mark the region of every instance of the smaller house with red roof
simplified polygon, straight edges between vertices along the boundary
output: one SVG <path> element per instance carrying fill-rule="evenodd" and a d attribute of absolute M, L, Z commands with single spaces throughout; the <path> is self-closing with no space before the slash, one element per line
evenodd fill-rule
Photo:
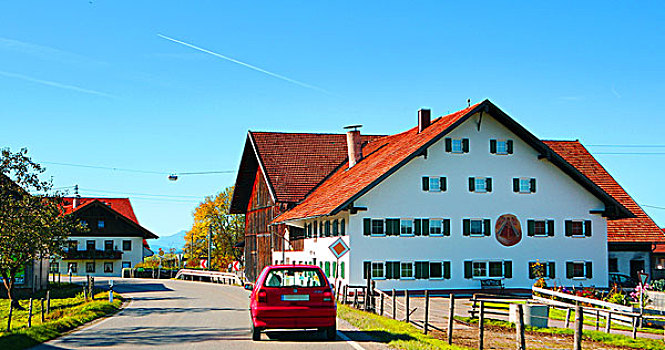
<path fill-rule="evenodd" d="M 82 233 L 75 233 L 70 236 L 62 256 L 51 263 L 51 271 L 67 275 L 70 271 L 74 275 L 109 276 L 120 276 L 123 268 L 130 268 L 143 261 L 144 257 L 149 256 L 149 247 L 146 239 L 155 239 L 159 237 L 140 225 L 128 198 L 90 198 L 89 197 L 64 197 L 66 213 L 71 213 L 88 229 Z"/>
<path fill-rule="evenodd" d="M 230 212 L 246 214 L 245 254 L 247 278 L 254 279 L 263 266 L 274 263 L 314 264 L 321 266 L 329 277 L 336 277 L 346 285 L 362 286 L 366 278 L 374 279 L 379 289 L 473 290 L 498 285 L 510 289 L 529 289 L 539 276 L 556 285 L 608 287 L 608 273 L 615 272 L 630 273 L 634 269 L 650 270 L 652 244 L 665 243 L 665 236 L 655 224 L 578 141 L 542 141 L 488 100 L 461 110 L 432 120 L 429 110 L 419 110 L 417 126 L 401 133 L 385 136 L 361 136 L 359 130 L 350 130 L 346 135 L 289 133 L 249 132 L 237 177 Z M 338 261 L 328 248 L 336 239 L 343 239 L 351 249 Z"/>

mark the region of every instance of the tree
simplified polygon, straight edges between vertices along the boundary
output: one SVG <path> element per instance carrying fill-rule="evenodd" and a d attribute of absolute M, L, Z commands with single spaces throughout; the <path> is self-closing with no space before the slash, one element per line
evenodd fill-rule
<path fill-rule="evenodd" d="M 225 269 L 232 261 L 241 259 L 243 251 L 234 246 L 244 239 L 244 215 L 229 214 L 233 190 L 232 186 L 213 196 L 207 196 L 194 211 L 194 223 L 191 230 L 185 234 L 185 251 L 189 256 L 189 267 L 197 266 L 197 258 L 207 256 L 207 244 L 208 230 L 212 229 L 212 268 Z"/>
<path fill-rule="evenodd" d="M 17 301 L 13 297 L 14 284 L 17 273 L 33 260 L 47 257 L 51 254 L 59 254 L 68 236 L 72 231 L 82 229 L 70 215 L 65 215 L 62 198 L 56 193 L 52 193 L 52 186 L 51 182 L 40 180 L 39 176 L 44 172 L 43 168 L 28 157 L 28 152 L 25 148 L 14 154 L 8 149 L 2 149 L 0 153 L 0 238 L 2 242 L 0 246 L 0 274 L 2 281 L 12 305 L 17 308 L 21 308 Z"/>

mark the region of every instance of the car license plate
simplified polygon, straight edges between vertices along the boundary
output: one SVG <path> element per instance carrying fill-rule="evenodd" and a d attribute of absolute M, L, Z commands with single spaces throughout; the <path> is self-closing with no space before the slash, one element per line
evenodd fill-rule
<path fill-rule="evenodd" d="M 305 294 L 301 295 L 282 295 L 281 297 L 282 301 L 309 301 L 309 295 Z"/>

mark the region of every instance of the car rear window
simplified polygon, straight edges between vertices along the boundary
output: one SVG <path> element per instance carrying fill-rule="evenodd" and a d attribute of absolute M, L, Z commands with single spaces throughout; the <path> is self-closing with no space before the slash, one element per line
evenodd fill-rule
<path fill-rule="evenodd" d="M 267 275 L 264 284 L 267 287 L 321 287 L 325 285 L 324 275 L 318 269 L 294 268 L 280 268 L 270 270 Z"/>

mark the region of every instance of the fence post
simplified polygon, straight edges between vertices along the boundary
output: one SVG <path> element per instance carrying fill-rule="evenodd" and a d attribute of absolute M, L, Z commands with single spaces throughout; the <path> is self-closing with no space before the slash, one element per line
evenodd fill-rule
<path fill-rule="evenodd" d="M 481 300 L 479 303 L 479 344 L 478 348 L 479 350 L 483 350 L 484 348 L 484 301 Z"/>
<path fill-rule="evenodd" d="M 638 318 L 639 317 L 633 316 L 632 323 L 633 328 L 632 329 L 632 338 L 635 339 L 636 339 L 637 332 L 637 328 Z"/>
<path fill-rule="evenodd" d="M 41 322 L 44 323 L 45 321 L 45 317 L 44 310 L 45 312 L 44 303 L 44 299 L 42 298 L 40 299 L 41 305 Z"/>
<path fill-rule="evenodd" d="M 595 330 L 598 331 L 600 326 L 600 317 L 599 310 L 596 310 L 596 325 Z"/>
<path fill-rule="evenodd" d="M 354 308 L 358 309 L 358 290 L 356 289 L 355 293 L 354 291 L 354 295 L 353 304 Z"/>
<path fill-rule="evenodd" d="M 91 300 L 94 300 L 94 277 L 90 277 L 90 283 L 89 287 L 90 287 L 89 293 Z"/>
<path fill-rule="evenodd" d="M 371 281 L 371 285 L 369 293 L 370 297 L 371 295 L 370 302 L 370 310 L 376 313 L 376 296 L 374 292 L 376 288 L 376 281 Z"/>
<path fill-rule="evenodd" d="M 46 293 L 46 313 L 49 314 L 50 312 L 50 290 L 47 290 Z"/>
<path fill-rule="evenodd" d="M 405 291 L 405 303 L 406 307 L 405 314 L 405 320 L 408 324 L 410 322 L 410 318 L 409 309 L 410 308 L 409 303 L 410 298 L 409 297 L 409 291 L 407 288 Z"/>
<path fill-rule="evenodd" d="M 381 293 L 380 298 L 380 315 L 383 316 L 384 314 L 384 295 L 385 294 Z"/>
<path fill-rule="evenodd" d="M 611 330 L 611 326 L 612 312 L 610 311 L 609 310 L 606 317 L 606 321 L 605 332 L 609 334 Z"/>
<path fill-rule="evenodd" d="M 371 286 L 371 279 L 372 277 L 371 272 L 371 268 L 368 268 L 367 275 L 367 280 L 365 293 L 364 302 L 364 310 L 366 311 L 368 310 L 369 302 L 369 293 Z"/>
<path fill-rule="evenodd" d="M 7 332 L 10 332 L 11 328 L 11 324 L 13 308 L 13 301 L 12 299 L 9 303 L 9 310 L 7 326 Z"/>
<path fill-rule="evenodd" d="M 336 295 L 335 300 L 337 301 L 339 300 L 339 296 L 341 292 L 342 285 L 342 281 L 340 280 L 338 283 L 338 285 L 336 291 Z"/>
<path fill-rule="evenodd" d="M 571 308 L 567 308 L 566 312 L 565 323 L 565 328 L 569 328 L 570 324 L 570 320 Z"/>
<path fill-rule="evenodd" d="M 517 304 L 517 310 L 516 335 L 517 339 L 518 350 L 526 350 L 525 334 L 524 327 L 524 313 L 522 304 Z"/>
<path fill-rule="evenodd" d="M 392 303 L 392 318 L 395 319 L 396 319 L 396 293 L 395 289 L 392 289 L 392 297 L 391 295 Z"/>
<path fill-rule="evenodd" d="M 450 294 L 450 301 L 448 319 L 447 336 L 449 345 L 452 344 L 453 331 L 454 309 L 454 305 L 455 299 L 454 294 Z"/>
<path fill-rule="evenodd" d="M 583 316 L 583 312 L 581 307 L 578 303 L 575 308 L 575 318 L 574 341 L 574 350 L 582 350 L 582 338 Z"/>
<path fill-rule="evenodd" d="M 424 313 L 425 311 L 424 322 L 424 327 L 423 325 L 424 331 L 423 329 L 425 336 L 428 332 L 428 326 L 429 306 L 429 291 L 427 290 L 425 290 L 425 308 Z"/>
<path fill-rule="evenodd" d="M 32 325 L 32 320 L 31 322 L 33 311 L 33 300 L 31 297 L 29 300 L 29 308 L 28 323 L 28 327 L 29 329 Z"/>
<path fill-rule="evenodd" d="M 345 304 L 346 306 L 347 302 L 348 290 L 348 285 L 345 285 L 344 287 L 343 304 Z"/>

